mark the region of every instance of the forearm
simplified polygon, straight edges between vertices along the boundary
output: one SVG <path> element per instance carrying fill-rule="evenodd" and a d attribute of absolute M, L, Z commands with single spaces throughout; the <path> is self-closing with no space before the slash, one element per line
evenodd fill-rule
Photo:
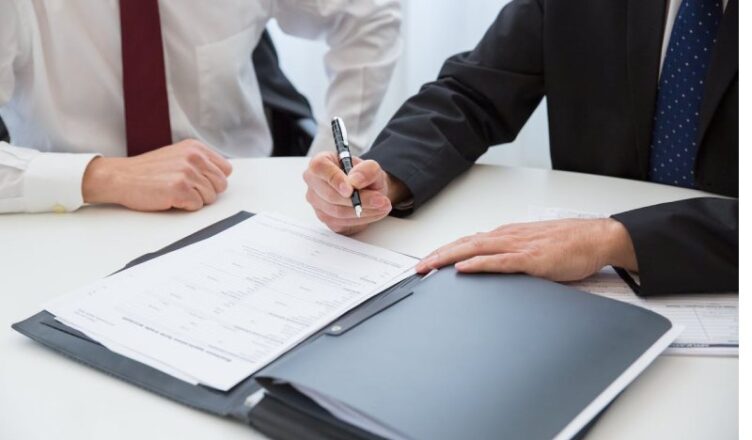
<path fill-rule="evenodd" d="M 418 94 L 406 101 L 377 138 L 372 148 L 364 157 L 378 161 L 386 171 L 404 183 L 413 195 L 413 207 L 417 208 L 440 191 L 453 179 L 471 167 L 474 163 L 490 146 L 512 141 L 542 98 L 544 90 L 542 72 L 542 12 L 537 2 L 530 0 L 516 0 L 508 4 L 473 51 L 449 58 L 444 64 L 437 80 L 424 85 Z"/>

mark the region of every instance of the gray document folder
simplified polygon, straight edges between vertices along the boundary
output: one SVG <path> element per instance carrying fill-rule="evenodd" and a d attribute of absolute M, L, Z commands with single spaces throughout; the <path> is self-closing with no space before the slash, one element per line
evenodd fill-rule
<path fill-rule="evenodd" d="M 445 268 L 416 285 L 412 294 L 393 306 L 335 337 L 319 338 L 262 371 L 257 376 L 273 395 L 276 387 L 285 384 L 314 390 L 380 422 L 406 438 L 425 439 L 493 438 L 530 439 L 553 438 L 672 327 L 668 320 L 649 311 L 579 291 L 547 281 L 521 275 L 463 275 Z"/>
<path fill-rule="evenodd" d="M 276 438 L 361 438 L 400 437 L 417 439 L 500 438 L 539 439 L 554 438 L 582 416 L 620 378 L 666 338 L 672 327 L 669 321 L 653 312 L 524 275 L 461 275 L 448 267 L 422 280 L 414 276 L 385 291 L 345 315 L 228 392 L 191 385 L 113 352 L 58 322 L 45 311 L 13 326 L 16 330 L 65 355 L 141 387 L 187 405 L 219 415 L 236 418 Z M 252 216 L 242 212 L 130 264 L 136 264 L 213 235 Z M 261 384 L 266 392 L 260 401 L 249 396 L 256 396 Z"/>

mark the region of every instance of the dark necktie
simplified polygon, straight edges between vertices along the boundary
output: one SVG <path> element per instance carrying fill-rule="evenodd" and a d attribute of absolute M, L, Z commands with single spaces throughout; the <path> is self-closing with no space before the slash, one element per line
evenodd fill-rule
<path fill-rule="evenodd" d="M 698 147 L 697 138 L 700 121 L 700 111 L 707 72 L 723 12 L 721 0 L 683 0 L 673 27 L 665 57 L 658 90 L 652 137 L 649 176 L 652 181 L 691 188 L 695 186 L 694 166 Z"/>
<path fill-rule="evenodd" d="M 122 51 L 124 104 L 128 156 L 141 154 L 172 143 L 166 83 L 162 36 L 158 0 L 120 0 L 120 11 Z"/>

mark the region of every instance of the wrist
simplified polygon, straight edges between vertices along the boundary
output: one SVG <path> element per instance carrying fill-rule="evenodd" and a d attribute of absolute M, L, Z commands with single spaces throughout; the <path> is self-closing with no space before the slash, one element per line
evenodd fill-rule
<path fill-rule="evenodd" d="M 629 233 L 625 226 L 620 222 L 612 218 L 602 219 L 606 238 L 604 247 L 605 252 L 603 260 L 605 265 L 609 265 L 623 268 L 632 271 L 638 271 L 635 250 Z"/>
<path fill-rule="evenodd" d="M 389 174 L 385 172 L 387 179 L 387 196 L 391 202 L 393 206 L 405 201 L 410 197 L 410 191 L 404 183 L 398 179 Z"/>
<path fill-rule="evenodd" d="M 85 171 L 82 184 L 82 193 L 84 202 L 89 203 L 117 203 L 112 194 L 113 180 L 114 178 L 112 165 L 116 158 L 96 157 L 90 162 Z"/>

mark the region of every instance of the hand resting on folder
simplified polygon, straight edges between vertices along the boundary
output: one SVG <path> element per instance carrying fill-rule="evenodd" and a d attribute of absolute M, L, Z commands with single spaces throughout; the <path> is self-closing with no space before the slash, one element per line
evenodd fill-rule
<path fill-rule="evenodd" d="M 503 225 L 491 231 L 461 238 L 434 251 L 417 266 L 417 272 L 422 273 L 451 264 L 463 272 L 484 272 L 525 273 L 557 281 L 573 281 L 583 279 L 609 265 L 637 271 L 637 263 L 632 241 L 626 229 L 620 222 L 610 219 L 570 219 Z M 335 153 L 321 153 L 312 159 L 303 177 L 308 185 L 307 199 L 314 209 L 319 219 L 335 232 L 349 235 L 363 230 L 369 224 L 385 218 L 392 208 L 410 199 L 409 191 L 404 184 L 384 171 L 376 161 L 356 159 L 356 165 L 348 177 L 339 168 Z M 349 197 L 354 188 L 361 190 L 365 211 L 360 219 L 354 215 Z"/>
<path fill-rule="evenodd" d="M 417 266 L 416 271 L 422 273 L 454 263 L 457 270 L 464 272 L 496 272 L 511 273 L 520 272 L 557 281 L 572 281 L 586 278 L 608 265 L 636 270 L 637 264 L 631 239 L 623 225 L 614 219 L 599 219 L 566 219 L 504 225 L 491 231 L 463 237 L 434 251 Z"/>

